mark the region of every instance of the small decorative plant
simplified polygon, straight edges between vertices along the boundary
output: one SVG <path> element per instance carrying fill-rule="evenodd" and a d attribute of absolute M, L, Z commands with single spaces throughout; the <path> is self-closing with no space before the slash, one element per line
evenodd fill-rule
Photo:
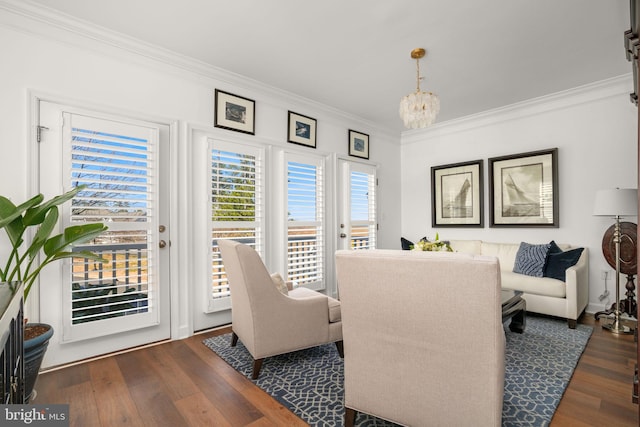
<path fill-rule="evenodd" d="M 423 239 L 414 244 L 412 250 L 425 251 L 443 251 L 454 252 L 450 245 L 448 241 L 441 241 L 437 232 L 434 241 L 430 241 Z"/>
<path fill-rule="evenodd" d="M 61 234 L 52 235 L 58 224 L 59 214 L 58 206 L 73 198 L 80 191 L 86 186 L 78 186 L 72 190 L 46 201 L 40 193 L 17 207 L 7 197 L 0 196 L 0 228 L 4 229 L 11 245 L 11 251 L 5 263 L 0 260 L 0 282 L 7 282 L 12 287 L 14 282 L 24 282 L 24 299 L 26 300 L 33 284 L 45 266 L 55 261 L 66 258 L 80 257 L 101 262 L 106 261 L 91 251 L 71 251 L 71 246 L 89 241 L 108 229 L 101 223 L 94 223 L 70 226 L 65 228 Z M 33 227 L 37 228 L 29 245 L 26 244 L 27 232 Z"/>

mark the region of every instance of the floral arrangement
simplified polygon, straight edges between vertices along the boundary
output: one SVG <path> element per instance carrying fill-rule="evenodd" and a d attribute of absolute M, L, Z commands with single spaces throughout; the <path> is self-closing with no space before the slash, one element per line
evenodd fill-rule
<path fill-rule="evenodd" d="M 414 244 L 412 250 L 425 251 L 443 251 L 454 252 L 450 245 L 448 241 L 443 241 L 439 239 L 438 233 L 437 232 L 434 241 L 430 241 L 423 239 Z"/>

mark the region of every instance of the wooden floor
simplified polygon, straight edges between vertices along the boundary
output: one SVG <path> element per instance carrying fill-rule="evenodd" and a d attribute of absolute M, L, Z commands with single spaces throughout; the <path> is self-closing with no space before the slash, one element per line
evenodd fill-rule
<path fill-rule="evenodd" d="M 71 426 L 85 427 L 142 426 L 302 426 L 307 425 L 233 369 L 202 344 L 204 338 L 229 331 L 222 330 L 117 355 L 41 374 L 36 384 L 38 395 L 32 403 L 70 403 Z M 635 347 L 632 336 L 617 336 L 602 330 L 596 321 L 592 336 L 553 419 L 551 426 L 638 426 L 638 406 L 631 402 Z M 593 316 L 585 315 L 581 323 L 594 324 Z"/>

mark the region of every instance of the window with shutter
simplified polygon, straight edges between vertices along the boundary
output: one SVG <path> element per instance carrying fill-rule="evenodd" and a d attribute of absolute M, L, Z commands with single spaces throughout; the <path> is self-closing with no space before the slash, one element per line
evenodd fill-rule
<path fill-rule="evenodd" d="M 376 247 L 376 190 L 375 175 L 373 171 L 358 171 L 352 170 L 350 175 L 351 227 L 351 248 L 356 249 L 372 249 Z"/>
<path fill-rule="evenodd" d="M 152 218 L 157 217 L 157 208 L 154 196 L 157 190 L 155 142 L 148 138 L 152 132 L 147 128 L 74 115 L 68 115 L 74 120 L 70 130 L 71 163 L 70 178 L 73 186 L 87 185 L 71 202 L 70 223 L 104 222 L 110 229 L 86 245 L 75 246 L 74 250 L 90 250 L 102 256 L 108 262 L 100 263 L 78 257 L 72 259 L 71 274 L 71 324 L 76 325 L 103 320 L 153 312 L 155 294 L 154 263 L 147 248 L 152 238 L 151 228 L 154 224 Z M 157 324 L 157 316 L 150 316 L 149 322 Z"/>
<path fill-rule="evenodd" d="M 313 161 L 307 156 L 303 157 L 288 155 L 287 160 L 287 232 L 287 280 L 295 282 L 300 285 L 316 288 L 324 288 L 324 167 L 322 160 Z"/>
<path fill-rule="evenodd" d="M 253 147 L 237 144 L 213 142 L 210 146 L 211 182 L 210 186 L 211 194 L 211 276 L 212 280 L 211 297 L 213 301 L 210 307 L 215 306 L 215 301 L 230 295 L 227 279 L 217 243 L 221 239 L 231 239 L 250 245 L 259 253 L 263 255 L 263 221 L 264 203 L 262 195 L 263 172 L 261 151 Z"/>

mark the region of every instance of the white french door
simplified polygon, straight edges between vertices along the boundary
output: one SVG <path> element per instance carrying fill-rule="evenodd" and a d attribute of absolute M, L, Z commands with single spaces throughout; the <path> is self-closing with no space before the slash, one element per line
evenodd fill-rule
<path fill-rule="evenodd" d="M 74 249 L 94 251 L 108 261 L 97 263 L 78 257 L 49 266 L 41 277 L 39 290 L 40 321 L 52 324 L 55 331 L 44 364 L 52 366 L 170 338 L 168 183 L 169 126 L 162 124 L 103 114 L 45 101 L 39 101 L 41 140 L 39 144 L 39 190 L 47 199 L 81 185 L 86 186 L 72 201 L 61 206 L 61 224 L 65 226 L 82 223 L 102 222 L 110 228 L 99 237 Z"/>
<path fill-rule="evenodd" d="M 376 167 L 375 166 L 339 159 L 338 164 L 338 193 L 340 210 L 339 215 L 339 239 L 337 247 L 341 249 L 374 249 L 377 245 L 377 191 Z"/>

